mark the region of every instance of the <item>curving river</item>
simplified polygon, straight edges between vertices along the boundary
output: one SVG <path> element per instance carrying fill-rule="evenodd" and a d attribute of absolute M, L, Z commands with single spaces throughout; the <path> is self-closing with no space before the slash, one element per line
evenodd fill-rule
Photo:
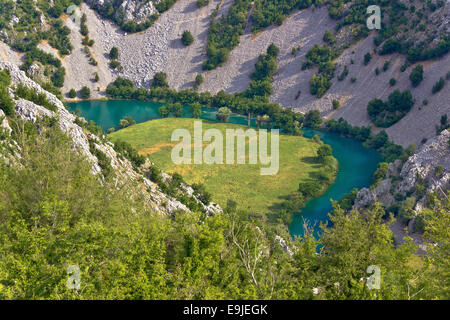
<path fill-rule="evenodd" d="M 366 148 L 358 141 L 349 138 L 345 138 L 333 133 L 304 129 L 304 136 L 310 138 L 317 134 L 323 141 L 331 146 L 333 150 L 333 156 L 339 161 L 339 170 L 335 181 L 324 194 L 307 202 L 305 207 L 299 213 L 294 216 L 289 228 L 292 236 L 303 234 L 304 219 L 315 226 L 314 231 L 317 236 L 319 229 L 319 222 L 326 222 L 332 207 L 330 199 L 339 200 L 353 189 L 367 187 L 371 184 L 372 176 L 382 158 L 380 154 L 374 150 Z M 129 115 L 138 123 L 159 118 L 158 109 L 163 104 L 159 103 L 124 100 L 109 100 L 107 101 L 85 101 L 67 104 L 70 111 L 79 110 L 84 118 L 95 121 L 104 131 L 113 127 L 117 128 L 120 120 Z M 216 109 L 208 108 L 202 108 L 202 119 L 215 121 Z M 229 123 L 248 125 L 247 117 L 241 115 L 233 114 L 230 118 Z M 189 108 L 185 106 L 185 115 L 189 116 Z M 255 125 L 254 118 L 251 124 Z"/>

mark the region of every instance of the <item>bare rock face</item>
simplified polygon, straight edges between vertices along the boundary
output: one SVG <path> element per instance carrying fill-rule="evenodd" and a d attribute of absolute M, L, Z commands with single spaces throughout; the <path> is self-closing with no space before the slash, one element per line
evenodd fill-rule
<path fill-rule="evenodd" d="M 441 134 L 424 145 L 407 160 L 401 168 L 399 175 L 400 182 L 395 185 L 389 177 L 396 174 L 397 169 L 401 164 L 400 160 L 390 164 L 386 178 L 382 181 L 372 190 L 364 188 L 359 192 L 355 201 L 355 208 L 361 208 L 376 201 L 384 203 L 386 206 L 390 206 L 394 201 L 393 195 L 400 194 L 404 196 L 408 193 L 412 193 L 419 184 L 426 188 L 424 194 L 418 199 L 415 210 L 420 211 L 423 207 L 425 203 L 425 195 L 435 191 L 442 196 L 450 188 L 450 130 L 444 130 Z"/>
<path fill-rule="evenodd" d="M 142 190 L 146 203 L 156 211 L 166 214 L 170 214 L 179 210 L 187 212 L 191 211 L 184 204 L 162 192 L 157 185 L 152 182 L 140 173 L 134 170 L 132 165 L 129 160 L 120 157 L 115 151 L 111 142 L 106 142 L 93 134 L 86 131 L 75 122 L 76 117 L 68 111 L 66 109 L 61 101 L 54 95 L 46 91 L 39 85 L 27 77 L 25 73 L 14 64 L 9 62 L 0 61 L 0 70 L 9 70 L 12 82 L 10 90 L 11 97 L 14 97 L 12 88 L 20 83 L 30 88 L 32 88 L 38 93 L 44 93 L 49 101 L 57 107 L 56 113 L 32 102 L 20 98 L 15 101 L 15 110 L 18 116 L 27 121 L 34 122 L 41 116 L 58 117 L 60 130 L 64 132 L 73 140 L 73 148 L 82 153 L 92 164 L 92 174 L 97 174 L 103 172 L 98 163 L 97 157 L 91 153 L 90 148 L 89 141 L 93 141 L 95 148 L 102 152 L 107 156 L 116 175 L 117 183 L 131 183 L 137 185 L 138 189 Z M 204 206 L 205 210 L 208 214 L 212 214 L 223 211 L 220 207 L 214 204 L 208 206 Z M 0 114 L 0 126 L 10 133 L 11 130 L 2 111 Z"/>
<path fill-rule="evenodd" d="M 144 22 L 152 15 L 158 13 L 152 1 L 138 0 L 125 0 L 120 7 L 124 13 L 124 21 L 131 20 L 135 21 L 136 23 L 140 23 Z"/>
<path fill-rule="evenodd" d="M 114 9 L 114 18 L 117 20 L 129 21 L 129 20 L 133 21 L 138 24 L 144 22 L 151 16 L 158 13 L 157 9 L 155 8 L 154 3 L 159 3 L 159 0 L 124 0 L 120 1 L 106 0 L 88 0 L 87 2 L 90 6 L 98 8 L 106 8 L 107 6 Z"/>

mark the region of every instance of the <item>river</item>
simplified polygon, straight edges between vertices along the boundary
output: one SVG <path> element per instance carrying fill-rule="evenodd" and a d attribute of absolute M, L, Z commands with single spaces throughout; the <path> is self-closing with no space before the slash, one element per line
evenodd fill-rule
<path fill-rule="evenodd" d="M 304 136 L 310 138 L 317 134 L 323 141 L 331 146 L 333 150 L 333 156 L 339 161 L 339 170 L 335 181 L 324 194 L 307 202 L 305 207 L 299 213 L 295 214 L 289 227 L 291 235 L 302 235 L 304 231 L 303 227 L 305 219 L 310 225 L 314 225 L 314 233 L 318 236 L 320 222 L 326 222 L 332 207 L 330 199 L 339 200 L 353 189 L 367 187 L 371 184 L 372 176 L 382 158 L 380 154 L 374 150 L 365 147 L 358 141 L 349 138 L 345 138 L 333 133 L 304 129 Z M 79 110 L 84 118 L 95 121 L 105 131 L 112 127 L 117 128 L 120 120 L 129 115 L 138 123 L 159 118 L 158 109 L 163 104 L 130 100 L 109 100 L 107 101 L 85 101 L 69 104 L 68 108 L 72 111 Z M 216 109 L 202 108 L 202 119 L 215 121 Z M 234 114 L 229 119 L 229 123 L 248 125 L 247 117 L 240 115 Z M 189 108 L 185 106 L 185 115 L 189 116 Z M 255 125 L 256 120 L 252 119 L 251 125 Z"/>

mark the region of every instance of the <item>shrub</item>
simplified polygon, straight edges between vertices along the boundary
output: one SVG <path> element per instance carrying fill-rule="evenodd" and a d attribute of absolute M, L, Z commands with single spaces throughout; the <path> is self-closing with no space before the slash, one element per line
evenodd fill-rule
<path fill-rule="evenodd" d="M 390 94 L 387 102 L 383 102 L 382 100 L 375 98 L 370 101 L 367 107 L 368 113 L 370 117 L 372 122 L 374 123 L 379 127 L 388 127 L 399 121 L 406 113 L 410 111 L 414 103 L 412 95 L 410 91 L 408 90 L 401 92 L 399 90 L 395 90 Z"/>
<path fill-rule="evenodd" d="M 31 101 L 36 104 L 44 107 L 51 111 L 57 111 L 57 106 L 50 102 L 47 97 L 45 93 L 42 92 L 38 94 L 33 88 L 29 88 L 22 84 L 19 84 L 15 90 L 15 94 L 19 97 L 29 101 Z"/>
<path fill-rule="evenodd" d="M 229 108 L 225 107 L 220 107 L 216 115 L 216 119 L 219 121 L 223 122 L 227 122 L 231 114 L 231 110 Z"/>
<path fill-rule="evenodd" d="M 189 30 L 185 30 L 182 35 L 181 42 L 186 46 L 188 46 L 192 44 L 194 40 L 194 38 L 190 31 Z"/>
<path fill-rule="evenodd" d="M 299 186 L 298 191 L 306 198 L 310 198 L 315 196 L 321 189 L 321 187 L 319 183 L 313 182 L 303 182 L 305 183 L 300 183 Z"/>
<path fill-rule="evenodd" d="M 370 53 L 369 52 L 365 54 L 364 59 L 364 65 L 367 65 L 370 61 L 372 57 Z"/>
<path fill-rule="evenodd" d="M 90 98 L 90 95 L 91 93 L 89 88 L 85 86 L 83 86 L 80 91 L 80 96 L 82 99 L 86 99 Z"/>
<path fill-rule="evenodd" d="M 304 126 L 307 127 L 315 129 L 319 128 L 322 122 L 322 119 L 318 110 L 310 110 L 312 111 L 308 111 L 305 115 L 304 122 Z"/>
<path fill-rule="evenodd" d="M 386 162 L 380 162 L 376 171 L 374 172 L 373 177 L 373 184 L 375 185 L 382 181 L 385 177 L 387 173 L 389 164 Z"/>
<path fill-rule="evenodd" d="M 332 148 L 327 144 L 323 144 L 318 148 L 317 153 L 317 157 L 320 163 L 321 162 L 325 162 L 327 158 L 328 157 L 332 155 Z"/>
<path fill-rule="evenodd" d="M 197 90 L 200 85 L 204 82 L 204 80 L 202 76 L 203 75 L 198 74 L 195 79 L 194 86 L 193 85 L 194 90 Z"/>
<path fill-rule="evenodd" d="M 410 80 L 413 86 L 413 87 L 417 87 L 421 82 L 423 79 L 423 72 L 424 74 L 423 66 L 421 65 L 417 65 L 413 70 L 410 75 Z"/>
<path fill-rule="evenodd" d="M 435 83 L 432 88 L 432 93 L 434 94 L 440 91 L 444 86 L 445 82 L 443 78 L 441 77 L 438 82 Z"/>
<path fill-rule="evenodd" d="M 117 60 L 119 56 L 119 52 L 117 47 L 112 47 L 109 54 L 110 58 L 110 59 L 115 60 Z"/>
<path fill-rule="evenodd" d="M 125 116 L 124 118 L 120 120 L 119 125 L 120 128 L 125 128 L 134 125 L 136 123 L 134 119 L 130 116 Z"/>
<path fill-rule="evenodd" d="M 115 60 L 111 60 L 109 64 L 110 68 L 115 69 L 119 68 L 121 65 L 119 61 Z"/>
<path fill-rule="evenodd" d="M 3 87 L 0 86 L 0 109 L 3 110 L 6 115 L 11 116 L 14 114 L 14 103 L 12 99 L 10 97 L 7 88 Z"/>
<path fill-rule="evenodd" d="M 332 103 L 333 107 L 334 110 L 335 108 L 335 110 L 339 108 L 340 106 L 340 102 L 338 100 L 334 99 L 333 99 Z"/>
<path fill-rule="evenodd" d="M 198 7 L 202 7 L 207 5 L 209 2 L 209 0 L 197 0 L 197 2 L 196 2 Z"/>
<path fill-rule="evenodd" d="M 390 86 L 394 86 L 396 83 L 396 79 L 395 78 L 391 78 L 389 82 Z"/>
<path fill-rule="evenodd" d="M 76 97 L 76 93 L 75 89 L 72 88 L 68 93 L 68 97 L 70 98 L 74 98 Z"/>
<path fill-rule="evenodd" d="M 157 72 L 154 76 L 153 82 L 152 85 L 153 87 L 168 88 L 169 86 L 167 82 L 167 77 L 166 73 L 162 72 Z"/>

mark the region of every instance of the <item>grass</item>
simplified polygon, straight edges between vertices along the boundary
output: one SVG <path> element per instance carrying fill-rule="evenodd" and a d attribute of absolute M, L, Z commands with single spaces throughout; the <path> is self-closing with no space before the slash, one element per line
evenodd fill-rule
<path fill-rule="evenodd" d="M 236 201 L 239 209 L 247 209 L 253 213 L 270 213 L 270 208 L 280 204 L 286 196 L 297 190 L 300 182 L 316 181 L 315 177 L 322 167 L 315 158 L 319 144 L 310 139 L 297 136 L 280 135 L 280 165 L 278 174 L 270 176 L 264 176 L 260 175 L 261 164 L 235 164 L 231 165 L 219 164 L 210 165 L 206 164 L 176 165 L 171 160 L 171 150 L 178 142 L 171 142 L 171 135 L 174 130 L 180 128 L 188 129 L 193 137 L 193 125 L 194 119 L 176 118 L 165 118 L 139 124 L 120 130 L 109 135 L 112 141 L 121 140 L 128 142 L 142 154 L 149 155 L 152 162 L 164 171 L 170 173 L 176 172 L 182 175 L 186 183 L 203 183 L 208 191 L 212 194 L 213 201 L 225 207 L 229 199 Z M 225 137 L 225 129 L 246 128 L 245 126 L 223 123 L 210 122 L 203 120 L 203 132 L 208 129 L 213 128 L 219 129 Z M 209 144 L 209 142 L 204 142 L 203 147 Z M 271 141 L 269 133 L 268 141 Z"/>

